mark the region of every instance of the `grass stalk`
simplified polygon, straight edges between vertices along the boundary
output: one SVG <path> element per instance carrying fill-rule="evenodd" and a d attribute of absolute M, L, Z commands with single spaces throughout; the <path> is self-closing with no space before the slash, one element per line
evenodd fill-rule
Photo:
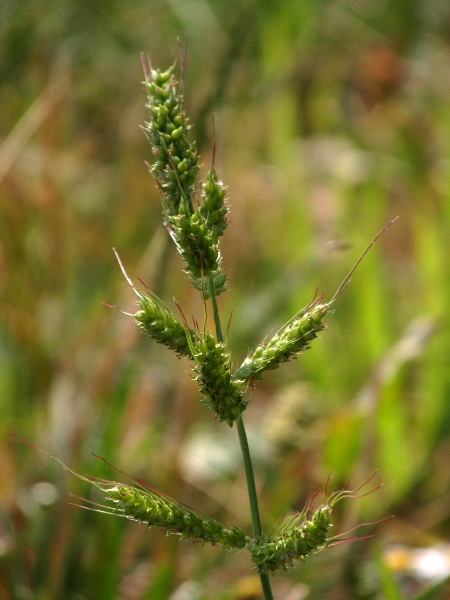
<path fill-rule="evenodd" d="M 252 519 L 254 535 L 257 540 L 262 534 L 262 530 L 257 495 L 256 491 L 254 475 L 251 458 L 245 427 L 243 421 L 241 414 L 236 421 L 239 439 L 243 460 L 246 479 Z M 273 600 L 272 592 L 269 578 L 266 573 L 260 573 L 260 578 L 265 600 Z"/>
<path fill-rule="evenodd" d="M 236 422 L 239 440 L 243 461 L 247 485 L 254 536 L 256 540 L 262 536 L 262 530 L 253 467 L 244 423 L 241 415 L 239 415 Z M 212 305 L 215 324 L 217 341 L 223 342 L 223 336 L 212 274 L 208 276 L 209 292 Z M 260 573 L 260 580 L 264 596 L 264 600 L 273 600 L 273 596 L 269 578 L 266 573 Z"/>

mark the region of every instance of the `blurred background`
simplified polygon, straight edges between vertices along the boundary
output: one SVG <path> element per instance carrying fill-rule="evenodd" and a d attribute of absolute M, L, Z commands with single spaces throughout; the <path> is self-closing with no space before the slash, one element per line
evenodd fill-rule
<path fill-rule="evenodd" d="M 448 311 L 450 304 L 450 4 L 445 0 L 134 0 L 125 3 L 114 0 L 23 0 L 0 5 L 0 296 L 0 599 L 81 600 L 259 600 L 259 580 L 246 553 L 228 554 L 216 548 L 198 546 L 130 522 L 70 506 L 70 492 L 99 501 L 99 497 L 46 456 L 14 439 L 11 431 L 59 456 L 77 472 L 123 481 L 123 477 L 90 454 L 94 452 L 199 511 L 252 532 L 236 430 L 215 422 L 199 402 L 188 364 L 143 336 L 130 317 L 101 303 L 134 313 L 134 299 L 111 250 L 116 247 L 132 280 L 141 279 L 175 311 L 174 296 L 186 314 L 203 321 L 203 306 L 181 272 L 182 264 L 163 229 L 159 194 L 143 162 L 152 158 L 141 126 L 146 118 L 140 52 L 149 53 L 154 67 L 168 68 L 187 38 L 186 105 L 205 170 L 211 162 L 214 112 L 217 145 L 216 168 L 230 190 L 231 220 L 221 244 L 230 290 L 218 299 L 224 324 L 233 312 L 228 338 L 235 362 L 309 302 L 318 287 L 329 299 L 371 239 L 397 214 L 400 218 L 369 252 L 339 302 L 327 328 L 301 358 L 267 375 L 254 391 L 245 418 L 256 470 L 264 528 L 268 533 L 283 514 L 301 509 L 309 493 L 321 489 L 332 472 L 331 490 L 357 487 L 379 469 L 369 488 L 383 481 L 384 487 L 366 498 L 339 503 L 335 511 L 335 535 L 349 530 L 358 523 L 396 517 L 347 535 L 374 537 L 330 549 L 272 580 L 275 599 L 450 599 L 450 339 Z"/>

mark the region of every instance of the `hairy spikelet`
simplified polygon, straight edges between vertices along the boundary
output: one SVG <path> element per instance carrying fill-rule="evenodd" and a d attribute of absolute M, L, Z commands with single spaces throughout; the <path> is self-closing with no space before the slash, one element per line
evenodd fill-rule
<path fill-rule="evenodd" d="M 209 227 L 207 219 L 200 213 L 200 209 L 192 214 L 166 215 L 165 220 L 165 225 L 185 263 L 185 272 L 195 288 L 203 291 L 205 299 L 209 297 L 209 280 L 212 279 L 216 296 L 225 290 L 226 275 L 222 271 L 221 267 L 222 261 L 218 243 Z"/>
<path fill-rule="evenodd" d="M 213 241 L 216 241 L 224 233 L 227 223 L 228 206 L 226 200 L 226 192 L 223 183 L 219 180 L 215 171 L 212 167 L 207 174 L 203 183 L 201 196 L 202 200 L 202 204 L 199 209 L 199 212 L 204 218 Z"/>
<path fill-rule="evenodd" d="M 249 355 L 232 377 L 238 379 L 261 379 L 264 371 L 278 368 L 280 364 L 288 361 L 303 351 L 307 350 L 311 341 L 317 337 L 317 333 L 324 329 L 323 319 L 330 309 L 330 304 L 321 304 L 315 302 L 301 311 L 267 342 L 260 344 L 251 355 Z"/>
<path fill-rule="evenodd" d="M 192 207 L 191 196 L 198 170 L 198 157 L 195 143 L 187 141 L 187 134 L 191 127 L 183 109 L 183 97 L 180 89 L 173 75 L 174 65 L 164 72 L 152 69 L 146 75 L 144 85 L 147 95 L 147 107 L 151 116 L 144 125 L 144 129 L 150 142 L 155 158 L 149 169 L 156 179 L 163 195 L 164 212 L 169 215 L 175 215 L 179 213 L 181 203 Z"/>
<path fill-rule="evenodd" d="M 170 311 L 157 296 L 153 294 L 149 295 L 135 290 L 138 297 L 138 302 L 140 310 L 134 314 L 134 317 L 141 328 L 144 331 L 157 342 L 163 344 L 174 351 L 181 356 L 186 356 L 192 359 L 191 348 L 188 339 L 188 335 L 193 339 L 197 338 L 195 332 L 191 329 L 187 329 L 174 317 Z"/>
<path fill-rule="evenodd" d="M 248 545 L 253 561 L 257 566 L 260 573 L 274 573 L 279 569 L 287 571 L 289 566 L 293 566 L 294 561 L 304 561 L 308 557 L 326 548 L 329 542 L 330 519 L 332 510 L 332 505 L 327 504 L 316 509 L 308 519 L 304 513 L 290 517 L 282 522 L 282 527 L 278 529 L 278 534 L 271 538 L 262 538 L 258 540 L 252 540 Z"/>
<path fill-rule="evenodd" d="M 157 182 L 162 194 L 164 223 L 185 263 L 185 271 L 194 286 L 203 292 L 206 299 L 209 294 L 209 282 L 206 286 L 204 280 L 211 281 L 216 295 L 225 290 L 226 275 L 222 273 L 218 239 L 226 227 L 226 215 L 228 210 L 225 199 L 225 190 L 212 167 L 208 173 L 202 187 L 200 207 L 195 211 L 192 196 L 198 171 L 198 159 L 195 142 L 189 143 L 186 136 L 191 127 L 183 109 L 183 96 L 173 76 L 173 67 L 164 72 L 151 69 L 144 83 L 148 98 L 147 106 L 151 117 L 144 127 L 156 159 L 149 167 Z"/>
<path fill-rule="evenodd" d="M 121 484 L 117 484 L 112 487 L 103 487 L 106 498 L 112 505 L 111 512 L 144 524 L 150 527 L 158 527 L 170 534 L 175 534 L 185 539 L 191 539 L 197 541 L 220 545 L 226 549 L 239 549 L 245 547 L 248 539 L 242 531 L 233 525 L 230 529 L 225 528 L 213 518 L 206 517 L 184 505 L 166 496 L 159 491 L 148 488 L 138 488 Z"/>
<path fill-rule="evenodd" d="M 186 265 L 185 271 L 190 279 L 195 279 L 208 276 L 210 272 L 215 272 L 220 268 L 221 259 L 217 243 L 214 242 L 206 220 L 198 211 L 191 215 L 185 215 L 168 216 L 166 219 L 166 227 L 175 243 L 180 254 L 184 260 Z"/>
<path fill-rule="evenodd" d="M 244 398 L 247 387 L 245 380 L 232 379 L 230 357 L 223 343 L 217 343 L 211 334 L 205 333 L 202 338 L 198 337 L 192 345 L 192 352 L 196 365 L 194 369 L 197 374 L 196 380 L 203 395 L 202 403 L 206 405 L 215 415 L 219 421 L 226 421 L 230 426 L 245 409 L 246 405 Z"/>

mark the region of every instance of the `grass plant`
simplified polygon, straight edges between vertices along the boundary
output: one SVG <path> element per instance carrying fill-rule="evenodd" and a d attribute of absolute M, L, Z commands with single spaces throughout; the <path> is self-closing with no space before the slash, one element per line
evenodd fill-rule
<path fill-rule="evenodd" d="M 267 371 L 276 369 L 306 351 L 326 325 L 324 319 L 332 313 L 334 305 L 349 284 L 352 274 L 370 248 L 395 219 L 376 236 L 328 302 L 324 302 L 324 295 L 314 298 L 269 339 L 261 341 L 238 368 L 234 367 L 222 328 L 217 298 L 226 288 L 227 277 L 223 271 L 219 240 L 227 226 L 228 207 L 226 189 L 215 172 L 214 153 L 211 166 L 200 186 L 197 181 L 199 160 L 195 142 L 188 142 L 189 122 L 184 110 L 184 80 L 180 86 L 174 77 L 175 64 L 165 72 L 153 68 L 149 60 L 144 68 L 149 118 L 144 127 L 152 149 L 153 161 L 147 166 L 160 192 L 164 224 L 184 262 L 184 274 L 198 292 L 204 307 L 204 324 L 199 324 L 194 318 L 192 328 L 178 303 L 179 320 L 154 292 L 137 289 L 129 277 L 117 252 L 116 256 L 125 278 L 137 297 L 138 311 L 132 315 L 137 325 L 151 338 L 176 354 L 189 360 L 201 395 L 201 403 L 211 411 L 218 422 L 226 422 L 231 428 L 236 424 L 245 472 L 254 534 L 250 537 L 234 524 L 228 528 L 150 486 L 138 478 L 131 475 L 132 485 L 77 474 L 51 454 L 67 471 L 101 491 L 106 504 L 90 501 L 81 506 L 97 512 L 120 516 L 202 544 L 218 545 L 227 550 L 248 550 L 259 575 L 264 599 L 273 600 L 269 574 L 273 575 L 333 545 L 340 537 L 330 535 L 332 509 L 341 499 L 358 497 L 357 493 L 345 489 L 335 493 L 318 505 L 311 504 L 318 494 L 312 495 L 302 512 L 281 519 L 270 535 L 263 533 L 250 449 L 242 415 L 251 399 L 252 389 Z M 215 335 L 207 330 L 208 300 L 211 304 L 215 325 Z M 197 185 L 201 191 L 196 195 Z"/>
<path fill-rule="evenodd" d="M 377 495 L 336 505 L 332 516 L 335 534 L 388 513 L 398 517 L 378 527 L 376 539 L 343 545 L 270 578 L 275 598 L 410 600 L 423 592 L 435 600 L 449 596 L 449 583 L 414 569 L 421 549 L 445 559 L 450 537 L 448 448 L 450 427 L 449 324 L 450 139 L 448 2 L 413 3 L 402 0 L 372 6 L 340 0 L 318 3 L 207 0 L 196 2 L 83 3 L 65 0 L 58 4 L 23 0 L 5 4 L 0 27 L 0 139 L 0 427 L 0 596 L 8 600 L 94 598 L 98 600 L 174 600 L 183 594 L 199 600 L 247 600 L 261 595 L 259 577 L 247 549 L 231 552 L 191 543 L 140 525 L 67 505 L 68 490 L 106 505 L 89 483 L 68 478 L 53 461 L 38 456 L 9 435 L 11 430 L 59 455 L 74 471 L 127 482 L 90 454 L 95 453 L 225 526 L 233 522 L 250 538 L 253 534 L 236 428 L 217 422 L 199 401 L 194 361 L 149 341 L 135 321 L 101 305 L 106 301 L 132 313 L 141 310 L 110 253 L 115 245 L 131 277 L 149 298 L 154 291 L 184 328 L 183 318 L 171 299 L 175 295 L 194 334 L 205 324 L 201 295 L 180 273 L 182 261 L 161 223 L 160 193 L 142 163 L 149 144 L 137 125 L 149 116 L 144 107 L 139 52 L 151 46 L 155 65 L 171 64 L 172 42 L 185 29 L 189 32 L 187 112 L 195 125 L 187 139 L 197 141 L 199 175 L 193 191 L 194 206 L 210 170 L 213 138 L 210 113 L 215 112 L 218 141 L 214 169 L 231 190 L 226 235 L 220 238 L 221 269 L 228 277 L 228 291 L 216 298 L 233 373 L 266 342 L 310 300 L 316 287 L 327 290 L 326 303 L 359 251 L 393 215 L 402 214 L 391 235 L 385 235 L 323 323 L 331 322 L 309 351 L 250 382 L 243 417 L 253 460 L 263 530 L 267 537 L 282 513 L 296 513 L 332 471 L 335 490 L 360 481 L 378 468 L 385 486 Z M 215 335 L 213 313 L 209 299 L 207 332 Z"/>

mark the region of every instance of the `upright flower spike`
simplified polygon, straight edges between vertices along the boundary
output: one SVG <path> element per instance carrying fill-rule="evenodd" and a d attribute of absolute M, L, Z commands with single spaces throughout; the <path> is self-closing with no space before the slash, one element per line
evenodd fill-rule
<path fill-rule="evenodd" d="M 144 127 L 156 158 L 150 168 L 161 190 L 165 225 L 186 265 L 185 271 L 195 287 L 204 292 L 205 298 L 209 296 L 208 287 L 203 280 L 212 280 L 216 296 L 224 290 L 226 278 L 221 269 L 221 257 L 218 245 L 218 238 L 225 228 L 227 208 L 225 201 L 225 191 L 212 168 L 207 176 L 202 190 L 202 205 L 195 211 L 192 196 L 198 171 L 198 158 L 195 142 L 188 142 L 187 135 L 191 127 L 183 110 L 183 96 L 174 78 L 173 67 L 164 72 L 151 69 L 146 75 L 144 84 L 148 98 L 147 106 L 151 117 Z"/>
<path fill-rule="evenodd" d="M 191 195 L 198 172 L 198 158 L 195 142 L 189 143 L 186 136 L 191 127 L 183 109 L 183 97 L 173 75 L 174 65 L 164 72 L 151 69 L 146 75 L 144 86 L 147 93 L 147 102 L 146 106 L 149 110 L 150 118 L 144 125 L 144 129 L 151 144 L 155 159 L 150 169 L 162 191 L 164 210 L 167 215 L 175 215 L 180 212 L 180 204 L 185 203 L 188 211 L 193 212 L 192 206 Z"/>

